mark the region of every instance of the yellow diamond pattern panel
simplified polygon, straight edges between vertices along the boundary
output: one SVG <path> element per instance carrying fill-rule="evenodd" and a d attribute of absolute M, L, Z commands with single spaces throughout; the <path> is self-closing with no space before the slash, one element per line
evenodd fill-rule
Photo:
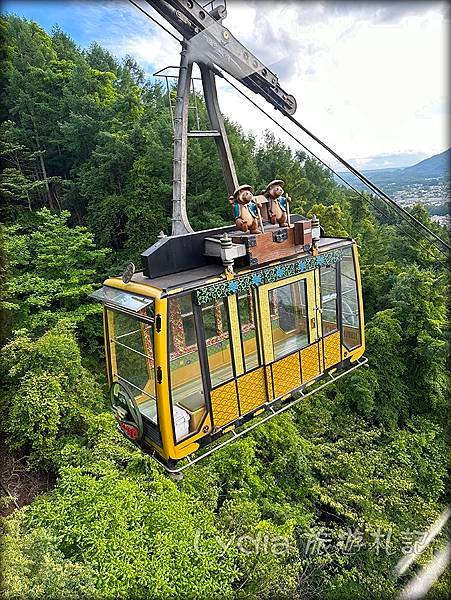
<path fill-rule="evenodd" d="M 318 347 L 318 342 L 301 351 L 302 379 L 305 384 L 320 374 L 319 366 Z"/>
<path fill-rule="evenodd" d="M 279 360 L 273 364 L 274 389 L 276 398 L 277 398 L 300 386 L 301 381 L 300 372 L 299 354 L 297 351 L 296 353 Z"/>
<path fill-rule="evenodd" d="M 214 426 L 217 428 L 221 427 L 238 418 L 239 416 L 235 381 L 231 381 L 211 391 L 211 400 Z"/>
<path fill-rule="evenodd" d="M 341 360 L 341 353 L 340 332 L 338 331 L 324 338 L 324 364 L 326 369 L 340 362 Z"/>
<path fill-rule="evenodd" d="M 265 375 L 263 368 L 254 371 L 239 378 L 238 380 L 239 402 L 242 416 L 266 402 L 267 398 L 266 394 Z"/>

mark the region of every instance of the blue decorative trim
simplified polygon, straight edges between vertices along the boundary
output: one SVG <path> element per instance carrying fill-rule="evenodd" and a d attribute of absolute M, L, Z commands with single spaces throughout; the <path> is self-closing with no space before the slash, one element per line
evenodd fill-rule
<path fill-rule="evenodd" d="M 196 290 L 197 300 L 199 304 L 205 304 L 238 293 L 238 294 L 247 293 L 251 287 L 257 287 L 264 284 L 271 283 L 306 272 L 310 271 L 316 268 L 330 266 L 340 261 L 344 254 L 342 249 L 327 252 L 314 257 L 308 257 L 283 265 L 258 270 L 241 276 L 239 275 L 231 281 L 218 283 Z"/>

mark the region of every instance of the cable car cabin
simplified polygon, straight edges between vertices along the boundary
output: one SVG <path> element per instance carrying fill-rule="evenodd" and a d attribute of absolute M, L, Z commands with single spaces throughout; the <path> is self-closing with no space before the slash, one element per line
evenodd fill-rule
<path fill-rule="evenodd" d="M 264 411 L 275 412 L 291 395 L 331 373 L 359 366 L 364 350 L 363 310 L 357 247 L 352 239 L 322 237 L 314 246 L 288 245 L 284 257 L 274 260 L 287 240 L 274 241 L 266 256 L 254 252 L 263 238 L 247 234 L 247 243 L 243 243 L 243 233 L 234 238 L 233 227 L 162 238 L 143 254 L 144 271 L 125 278 L 109 278 L 93 296 L 104 303 L 105 344 L 112 408 L 122 432 L 146 452 L 151 453 L 169 470 L 174 470 L 175 463 Z M 280 237 L 281 229 L 271 226 L 265 236 Z"/>

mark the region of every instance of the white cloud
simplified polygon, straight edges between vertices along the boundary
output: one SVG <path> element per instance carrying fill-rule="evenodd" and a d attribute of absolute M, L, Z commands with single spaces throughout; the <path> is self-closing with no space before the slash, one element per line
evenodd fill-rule
<path fill-rule="evenodd" d="M 256 0 L 228 0 L 228 17 L 223 24 L 259 58 L 278 75 L 282 88 L 296 96 L 298 103 L 297 118 L 343 155 L 358 165 L 375 164 L 374 157 L 380 156 L 381 167 L 389 160 L 388 155 L 411 156 L 434 154 L 443 151 L 449 144 L 448 129 L 448 5 L 443 2 L 364 2 L 308 1 L 260 2 Z M 180 45 L 127 2 L 116 1 L 109 3 L 96 3 L 96 9 L 108 15 L 112 26 L 93 36 L 118 55 L 132 54 L 148 73 L 165 66 L 179 64 Z M 220 105 L 226 115 L 243 126 L 246 131 L 259 135 L 266 127 L 280 133 L 261 113 L 243 101 L 241 96 L 220 81 Z M 284 121 L 270 106 L 250 92 L 246 92 L 272 115 Z M 321 157 L 326 155 L 305 137 L 301 136 Z M 145 8 L 160 21 L 165 21 L 143 1 Z M 294 142 L 282 134 L 282 138 L 294 146 Z M 96 20 L 90 19 L 91 27 L 95 27 Z"/>
<path fill-rule="evenodd" d="M 259 56 L 263 57 L 265 38 L 270 40 L 267 56 L 276 56 L 286 50 L 290 52 L 288 78 L 280 78 L 283 87 L 298 99 L 297 118 L 345 156 L 361 161 L 378 154 L 431 154 L 440 152 L 449 145 L 447 100 L 448 96 L 447 7 L 442 3 L 426 2 L 360 3 L 320 2 L 253 4 L 229 1 L 227 24 L 231 30 L 244 30 L 241 39 Z M 222 103 L 225 112 L 256 132 L 264 126 L 260 116 L 253 117 L 246 111 L 245 118 L 239 118 L 243 113 L 242 101 L 233 101 L 227 93 L 227 100 Z M 258 31 L 266 33 L 259 38 Z"/>

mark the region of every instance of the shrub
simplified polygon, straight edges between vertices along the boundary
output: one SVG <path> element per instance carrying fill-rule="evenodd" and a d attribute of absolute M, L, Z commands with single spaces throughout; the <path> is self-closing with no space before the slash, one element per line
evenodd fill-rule
<path fill-rule="evenodd" d="M 2 409 L 5 416 L 2 427 L 7 436 L 8 444 L 13 448 L 29 451 L 32 462 L 44 464 L 54 461 L 60 438 L 65 435 L 84 433 L 87 427 L 86 420 L 90 418 L 92 411 L 101 406 L 103 402 L 100 388 L 82 365 L 80 353 L 73 331 L 60 324 L 36 340 L 32 340 L 23 332 L 19 333 L 14 340 L 4 347 L 1 354 L 6 389 L 2 401 Z"/>

